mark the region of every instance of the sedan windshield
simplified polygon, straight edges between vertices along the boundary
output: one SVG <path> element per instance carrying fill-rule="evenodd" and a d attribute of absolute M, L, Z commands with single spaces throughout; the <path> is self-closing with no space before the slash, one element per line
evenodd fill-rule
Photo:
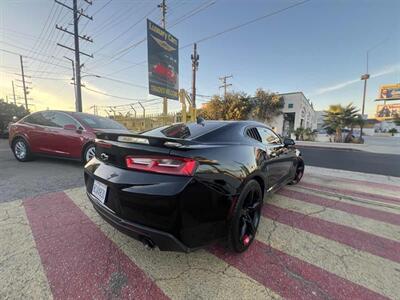
<path fill-rule="evenodd" d="M 80 118 L 78 119 L 81 121 L 86 125 L 92 128 L 97 129 L 112 129 L 127 130 L 124 126 L 117 122 L 108 118 L 82 113 L 76 113 L 76 116 Z"/>

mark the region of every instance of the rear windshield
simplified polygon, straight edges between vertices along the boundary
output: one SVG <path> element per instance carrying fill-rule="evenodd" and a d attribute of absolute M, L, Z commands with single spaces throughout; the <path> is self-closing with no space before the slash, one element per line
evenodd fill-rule
<path fill-rule="evenodd" d="M 75 113 L 74 115 L 78 117 L 80 121 L 84 123 L 85 125 L 95 129 L 120 129 L 127 130 L 124 126 L 117 122 L 108 118 L 96 116 L 88 114 L 82 113 Z"/>
<path fill-rule="evenodd" d="M 223 122 L 205 122 L 201 124 L 193 123 L 181 123 L 175 124 L 168 126 L 154 129 L 141 133 L 144 135 L 158 137 L 162 137 L 182 139 L 193 139 L 203 135 L 207 133 L 222 127 L 227 124 Z"/>

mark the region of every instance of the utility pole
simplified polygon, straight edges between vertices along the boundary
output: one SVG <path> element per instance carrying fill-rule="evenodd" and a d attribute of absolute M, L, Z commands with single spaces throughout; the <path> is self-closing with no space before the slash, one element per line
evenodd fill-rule
<path fill-rule="evenodd" d="M 233 76 L 234 75 L 230 75 L 228 76 L 224 76 L 219 78 L 219 79 L 222 83 L 222 85 L 218 88 L 224 88 L 224 100 L 226 99 L 227 89 L 227 87 L 232 86 L 232 84 L 227 84 L 227 80 L 228 78 L 232 78 Z"/>
<path fill-rule="evenodd" d="M 77 98 L 77 94 L 76 92 L 77 90 L 75 76 L 75 69 L 74 60 L 69 58 L 69 57 L 64 56 L 64 58 L 70 61 L 72 65 L 72 71 L 73 77 L 72 77 L 74 88 L 75 103 L 75 107 L 76 111 L 79 111 L 78 103 Z"/>
<path fill-rule="evenodd" d="M 16 105 L 16 98 L 15 94 L 14 81 L 12 81 L 13 96 L 14 101 L 14 105 Z"/>
<path fill-rule="evenodd" d="M 63 31 L 74 36 L 74 48 L 68 47 L 64 45 L 57 43 L 57 45 L 67 49 L 75 52 L 75 75 L 74 77 L 75 81 L 76 107 L 76 111 L 82 112 L 82 104 L 81 81 L 81 73 L 80 54 L 93 58 L 93 56 L 83 52 L 80 52 L 80 47 L 79 43 L 80 39 L 90 42 L 94 42 L 91 38 L 85 35 L 79 35 L 79 20 L 82 16 L 90 20 L 94 19 L 90 16 L 86 15 L 82 10 L 84 9 L 78 10 L 77 0 L 73 0 L 73 7 L 68 6 L 61 2 L 57 0 L 55 0 L 56 3 L 62 6 L 67 8 L 73 12 L 74 30 L 73 32 L 69 31 L 68 29 L 61 26 L 56 25 L 56 29 Z M 83 0 L 90 5 L 93 3 L 89 0 Z"/>
<path fill-rule="evenodd" d="M 192 65 L 192 107 L 194 111 L 196 108 L 196 71 L 198 70 L 199 60 L 199 56 L 197 53 L 197 45 L 198 44 L 194 43 L 193 48 L 193 54 L 191 55 Z"/>
<path fill-rule="evenodd" d="M 23 64 L 23 59 L 22 55 L 20 55 L 21 71 L 23 87 L 24 97 L 25 102 L 25 106 L 26 110 L 28 110 L 27 93 L 27 91 L 25 83 L 25 78 Z"/>
<path fill-rule="evenodd" d="M 166 0 L 162 0 L 162 1 L 158 6 L 161 10 L 162 17 L 161 20 L 161 25 L 165 31 L 166 27 L 166 10 L 167 12 Z M 166 117 L 168 113 L 168 104 L 167 97 L 164 97 L 163 100 L 163 113 L 164 117 Z"/>

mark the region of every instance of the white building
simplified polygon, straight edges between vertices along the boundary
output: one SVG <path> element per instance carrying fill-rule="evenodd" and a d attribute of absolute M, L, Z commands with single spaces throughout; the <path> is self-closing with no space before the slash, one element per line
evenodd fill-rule
<path fill-rule="evenodd" d="M 312 104 L 304 95 L 303 92 L 294 92 L 290 93 L 277 94 L 283 97 L 284 101 L 284 107 L 282 110 L 283 114 L 275 118 L 273 122 L 269 125 L 274 128 L 275 131 L 283 136 L 289 136 L 296 129 L 300 127 L 313 129 L 311 130 L 317 129 L 317 116 Z"/>

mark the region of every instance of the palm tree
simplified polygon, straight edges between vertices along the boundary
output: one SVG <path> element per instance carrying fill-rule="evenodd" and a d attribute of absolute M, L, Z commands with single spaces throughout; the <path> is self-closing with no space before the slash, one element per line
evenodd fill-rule
<path fill-rule="evenodd" d="M 330 105 L 328 110 L 325 111 L 324 120 L 324 127 L 329 128 L 335 131 L 335 142 L 342 142 L 342 129 L 346 127 L 346 126 L 350 126 L 356 117 L 358 109 L 351 104 L 344 107 L 340 104 L 336 105 Z"/>

